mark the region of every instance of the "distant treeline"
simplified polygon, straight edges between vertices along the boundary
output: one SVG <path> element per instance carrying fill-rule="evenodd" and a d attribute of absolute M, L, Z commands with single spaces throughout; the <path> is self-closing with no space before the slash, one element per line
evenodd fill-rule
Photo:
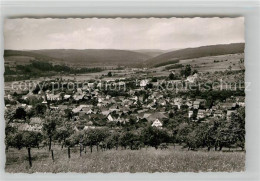
<path fill-rule="evenodd" d="M 177 69 L 180 68 L 185 67 L 181 64 L 175 64 L 165 67 L 165 70 Z"/>
<path fill-rule="evenodd" d="M 62 73 L 63 72 L 67 74 L 78 74 L 85 73 L 100 72 L 104 69 L 95 67 L 91 68 L 74 68 L 64 65 L 54 65 L 48 62 L 38 61 L 31 61 L 31 63 L 27 65 L 17 65 L 13 71 L 9 66 L 5 65 L 5 74 L 4 72 L 5 77 L 5 81 L 9 81 L 22 80 L 30 78 L 35 78 L 48 75 L 48 76 L 52 76 L 56 72 Z M 19 77 L 16 76 L 20 75 L 19 76 Z"/>
<path fill-rule="evenodd" d="M 179 60 L 173 60 L 169 61 L 161 63 L 154 65 L 154 67 L 159 67 L 171 64 L 174 64 L 179 63 Z"/>

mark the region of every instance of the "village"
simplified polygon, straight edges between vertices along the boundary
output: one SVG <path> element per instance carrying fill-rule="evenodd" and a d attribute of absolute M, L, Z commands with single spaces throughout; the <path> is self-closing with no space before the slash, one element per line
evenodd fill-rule
<path fill-rule="evenodd" d="M 200 122 L 209 122 L 216 119 L 230 120 L 233 114 L 237 114 L 237 109 L 245 107 L 245 97 L 241 95 L 230 95 L 221 100 L 206 99 L 199 96 L 193 97 L 188 94 L 193 91 L 186 88 L 181 89 L 177 86 L 190 83 L 193 84 L 206 81 L 202 77 L 211 77 L 207 74 L 199 73 L 175 80 L 169 80 L 169 76 L 175 76 L 175 72 L 170 72 L 168 77 L 137 79 L 131 78 L 105 81 L 106 84 L 102 85 L 100 80 L 94 80 L 86 81 L 80 86 L 75 87 L 78 82 L 71 80 L 63 80 L 60 78 L 46 80 L 43 88 L 41 90 L 38 85 L 34 90 L 14 90 L 6 91 L 5 101 L 6 101 L 5 111 L 8 113 L 18 111 L 25 112 L 26 116 L 18 117 L 10 122 L 11 126 L 16 128 L 21 131 L 41 131 L 44 117 L 40 114 L 32 113 L 32 109 L 54 110 L 64 117 L 73 121 L 74 127 L 74 131 L 78 131 L 98 128 L 103 127 L 118 128 L 125 125 L 132 124 L 138 124 L 141 122 L 156 128 L 167 128 L 169 120 L 174 119 L 174 115 L 179 112 L 184 113 L 182 116 L 183 121 Z M 64 86 L 58 88 L 53 86 L 55 81 Z M 171 86 L 165 85 L 166 81 L 170 82 Z"/>

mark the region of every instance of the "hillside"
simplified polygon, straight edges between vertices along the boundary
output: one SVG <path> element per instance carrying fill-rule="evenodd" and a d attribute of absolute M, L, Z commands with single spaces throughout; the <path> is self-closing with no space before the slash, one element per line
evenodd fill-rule
<path fill-rule="evenodd" d="M 228 54 L 243 53 L 244 51 L 245 44 L 243 43 L 236 43 L 232 44 L 228 44 L 216 45 L 205 46 L 194 48 L 190 48 L 177 50 L 162 54 L 156 57 L 146 60 L 145 63 L 146 66 L 151 67 L 160 65 L 164 65 L 174 63 L 179 60 L 186 59 L 196 58 L 210 56 L 223 55 Z"/>
<path fill-rule="evenodd" d="M 132 51 L 144 54 L 150 56 L 152 58 L 158 56 L 167 52 L 171 51 L 173 50 L 167 50 L 153 49 L 142 49 L 138 50 L 130 50 Z"/>
<path fill-rule="evenodd" d="M 4 53 L 5 63 L 8 62 L 16 62 L 18 64 L 23 64 L 29 62 L 30 60 L 47 61 L 61 61 L 61 60 L 57 58 L 53 58 L 45 55 L 44 54 L 40 54 L 29 51 L 15 50 L 5 50 Z"/>
<path fill-rule="evenodd" d="M 54 49 L 52 50 L 35 50 L 25 51 L 5 50 L 4 58 L 6 62 L 15 62 L 18 64 L 22 64 L 31 60 L 52 61 L 52 63 L 60 63 L 78 67 L 85 66 L 95 67 L 96 66 L 133 66 L 141 63 L 150 58 L 151 56 L 137 52 L 129 51 L 125 50 L 95 49 L 77 50 L 71 49 Z"/>
<path fill-rule="evenodd" d="M 131 66 L 140 63 L 152 57 L 149 56 L 141 53 L 124 50 L 100 49 L 88 49 L 84 50 L 64 49 L 58 49 L 54 50 L 35 50 L 31 52 L 47 56 L 52 58 L 61 59 L 64 63 L 77 65 L 102 66 Z"/>

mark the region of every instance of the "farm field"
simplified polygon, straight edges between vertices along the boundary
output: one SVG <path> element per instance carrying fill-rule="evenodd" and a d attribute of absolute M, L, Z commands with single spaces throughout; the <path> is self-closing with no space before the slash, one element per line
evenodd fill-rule
<path fill-rule="evenodd" d="M 71 151 L 71 158 L 68 160 L 67 148 L 62 150 L 58 147 L 54 149 L 54 163 L 52 160 L 51 153 L 46 149 L 38 149 L 36 148 L 32 149 L 32 168 L 29 168 L 27 157 L 27 150 L 25 149 L 19 150 L 11 148 L 6 153 L 6 172 L 17 173 L 54 172 L 52 173 L 65 172 L 79 172 L 83 173 L 92 172 L 100 172 L 104 173 L 113 172 L 129 172 L 133 173 L 138 172 L 240 172 L 245 170 L 245 152 L 240 152 L 236 151 L 232 152 L 206 151 L 189 151 L 171 147 L 169 149 L 163 150 L 151 148 L 138 150 L 115 150 L 115 149 L 97 152 L 94 148 L 92 154 L 88 148 L 86 153 L 83 152 L 80 158 L 79 147 L 74 147 Z"/>
<path fill-rule="evenodd" d="M 225 71 L 230 65 L 232 68 L 232 70 L 240 70 L 244 68 L 244 65 L 240 63 L 240 59 L 244 59 L 244 54 L 242 53 L 238 53 L 240 54 L 231 54 L 215 56 L 201 57 L 200 58 L 186 59 L 180 60 L 178 64 L 180 64 L 184 66 L 188 65 L 188 64 L 192 66 L 192 67 L 200 72 L 206 72 Z M 165 71 L 165 68 L 172 65 L 171 63 L 170 65 L 162 66 L 163 67 L 154 68 L 157 72 L 161 72 L 163 75 L 163 72 L 167 73 L 167 71 Z M 175 69 L 175 70 L 179 70 L 182 68 L 177 68 L 179 69 Z"/>

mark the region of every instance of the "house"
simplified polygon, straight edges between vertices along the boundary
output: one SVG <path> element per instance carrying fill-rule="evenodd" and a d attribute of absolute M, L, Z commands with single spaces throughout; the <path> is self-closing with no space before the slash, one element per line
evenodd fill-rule
<path fill-rule="evenodd" d="M 186 104 L 190 109 L 192 106 L 193 105 L 191 101 L 187 101 Z"/>
<path fill-rule="evenodd" d="M 73 95 L 73 99 L 77 101 L 78 101 L 83 99 L 85 95 L 83 94 L 79 94 L 77 93 Z"/>
<path fill-rule="evenodd" d="M 239 106 L 244 107 L 245 107 L 245 97 L 241 96 L 237 96 L 236 98 L 236 102 Z"/>
<path fill-rule="evenodd" d="M 28 131 L 41 132 L 42 130 L 42 125 L 36 125 L 38 124 L 32 125 L 31 125 L 27 123 L 22 123 L 24 124 L 19 124 L 17 128 L 19 132 L 20 131 Z"/>
<path fill-rule="evenodd" d="M 195 109 L 199 109 L 200 106 L 200 102 L 198 101 L 194 101 L 193 104 L 193 108 Z"/>
<path fill-rule="evenodd" d="M 74 126 L 73 130 L 76 132 L 79 132 L 79 128 L 78 130 L 77 126 Z"/>
<path fill-rule="evenodd" d="M 43 121 L 40 117 L 32 117 L 30 120 L 30 125 L 42 125 Z"/>
<path fill-rule="evenodd" d="M 66 100 L 70 98 L 72 96 L 70 95 L 64 95 L 64 100 Z"/>
<path fill-rule="evenodd" d="M 159 105 L 164 106 L 167 104 L 165 100 L 164 99 L 160 99 L 158 102 Z"/>
<path fill-rule="evenodd" d="M 89 107 L 84 107 L 81 109 L 81 113 L 82 112 L 86 114 L 90 114 L 94 111 Z"/>
<path fill-rule="evenodd" d="M 161 120 L 167 118 L 163 113 L 159 112 L 154 112 L 156 113 L 153 113 L 149 116 L 146 118 L 149 122 L 151 122 L 157 119 Z"/>
<path fill-rule="evenodd" d="M 211 110 L 212 109 L 214 111 L 218 110 L 217 109 L 217 106 L 212 106 Z"/>
<path fill-rule="evenodd" d="M 90 129 L 94 129 L 96 127 L 94 126 L 84 126 L 83 130 L 86 131 Z"/>
<path fill-rule="evenodd" d="M 174 98 L 173 102 L 174 102 L 173 106 L 174 105 L 178 107 L 179 110 L 183 104 L 182 101 L 183 103 L 183 99 L 181 98 Z"/>
<path fill-rule="evenodd" d="M 188 116 L 190 119 L 193 115 L 193 110 L 189 110 L 188 112 Z"/>
<path fill-rule="evenodd" d="M 147 79 L 143 79 L 145 80 L 141 80 L 140 83 L 140 87 L 145 87 L 148 83 L 149 85 L 149 80 Z"/>
<path fill-rule="evenodd" d="M 68 105 L 58 105 L 58 107 L 60 110 L 64 110 L 68 109 Z"/>
<path fill-rule="evenodd" d="M 109 114 L 107 117 L 108 121 L 110 122 L 114 121 L 114 118 Z"/>
<path fill-rule="evenodd" d="M 105 99 L 109 100 L 111 97 L 110 95 L 107 95 Z"/>
<path fill-rule="evenodd" d="M 223 113 L 222 110 L 216 110 L 213 115 L 215 117 L 219 118 L 223 117 Z"/>
<path fill-rule="evenodd" d="M 233 114 L 236 114 L 238 112 L 235 110 L 229 110 L 228 109 L 227 114 L 226 116 L 227 120 L 231 120 Z"/>
<path fill-rule="evenodd" d="M 234 110 L 236 108 L 237 104 L 235 103 L 220 103 L 220 107 L 224 110 Z"/>
<path fill-rule="evenodd" d="M 60 108 L 56 106 L 50 106 L 50 109 L 53 110 L 58 110 Z"/>
<path fill-rule="evenodd" d="M 73 109 L 72 110 L 73 113 L 79 113 L 82 109 L 83 108 L 88 107 L 90 106 L 84 105 L 79 105 L 79 106 Z"/>
<path fill-rule="evenodd" d="M 47 104 L 47 101 L 46 96 L 43 96 L 43 100 L 42 104 Z"/>
<path fill-rule="evenodd" d="M 24 100 L 26 100 L 30 97 L 33 96 L 33 93 L 31 91 L 27 94 L 22 96 L 23 101 Z"/>
<path fill-rule="evenodd" d="M 106 116 L 111 112 L 106 108 L 105 107 L 100 109 L 102 115 Z"/>
<path fill-rule="evenodd" d="M 153 127 L 162 127 L 163 126 L 162 122 L 158 119 L 156 119 L 152 124 Z"/>
<path fill-rule="evenodd" d="M 46 95 L 47 99 L 47 100 L 52 101 L 57 101 L 62 100 L 61 95 L 59 94 L 54 95 L 56 94 L 48 94 Z"/>
<path fill-rule="evenodd" d="M 195 74 L 187 77 L 186 81 L 190 83 L 194 83 L 198 78 L 198 74 L 196 72 Z"/>
<path fill-rule="evenodd" d="M 197 119 L 201 119 L 205 117 L 206 110 L 202 109 L 199 109 L 197 115 Z"/>
<path fill-rule="evenodd" d="M 143 116 L 143 118 L 147 119 L 151 114 L 152 113 L 144 113 Z"/>

